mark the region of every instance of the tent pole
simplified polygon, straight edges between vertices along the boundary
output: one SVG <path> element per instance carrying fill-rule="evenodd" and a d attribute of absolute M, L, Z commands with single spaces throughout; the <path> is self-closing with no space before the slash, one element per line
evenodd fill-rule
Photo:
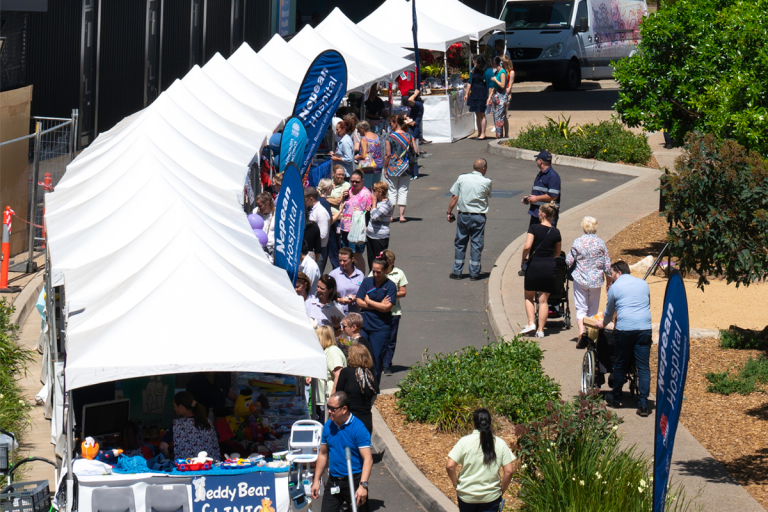
<path fill-rule="evenodd" d="M 448 66 L 447 57 L 447 49 L 445 53 L 444 51 L 444 67 L 445 83 L 445 87 L 446 95 L 448 94 L 449 78 Z"/>
<path fill-rule="evenodd" d="M 72 444 L 73 426 L 73 421 L 74 415 L 72 405 L 72 392 L 70 389 L 67 393 L 67 417 L 65 433 L 66 439 L 66 450 L 67 452 L 65 457 L 67 472 L 66 499 L 66 511 L 71 512 L 73 507 L 74 485 L 72 465 L 72 458 L 73 448 Z"/>

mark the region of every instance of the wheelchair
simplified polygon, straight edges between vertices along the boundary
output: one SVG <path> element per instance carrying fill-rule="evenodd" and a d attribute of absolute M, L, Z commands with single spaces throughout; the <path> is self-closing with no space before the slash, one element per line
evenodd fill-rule
<path fill-rule="evenodd" d="M 608 383 L 609 388 L 613 388 L 613 366 L 615 359 L 613 340 L 613 331 L 608 331 L 600 328 L 596 341 L 590 337 L 582 362 L 581 381 L 581 392 L 586 394 L 595 389 L 599 391 L 606 382 L 605 376 L 609 374 Z M 629 382 L 629 392 L 631 397 L 637 398 L 639 389 L 638 374 L 634 356 L 628 362 L 625 378 L 625 383 Z"/>

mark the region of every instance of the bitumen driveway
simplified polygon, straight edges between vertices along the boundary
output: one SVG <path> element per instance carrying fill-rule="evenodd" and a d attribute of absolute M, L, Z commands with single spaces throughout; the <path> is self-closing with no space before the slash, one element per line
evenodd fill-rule
<path fill-rule="evenodd" d="M 421 178 L 411 182 L 406 213 L 407 224 L 392 223 L 390 247 L 397 255 L 397 266 L 404 271 L 409 281 L 406 297 L 402 300 L 403 314 L 393 368 L 394 376 L 382 378 L 381 389 L 395 388 L 412 364 L 422 360 L 424 352 L 451 352 L 470 345 L 477 346 L 487 344 L 492 334 L 486 310 L 486 280 L 470 282 L 466 265 L 462 281 L 449 279 L 454 258 L 455 223 L 449 224 L 445 216 L 450 198 L 450 188 L 460 174 L 471 171 L 476 158 L 485 158 L 488 162 L 487 176 L 493 180 L 493 194 L 487 219 L 484 250 L 482 254 L 483 275 L 487 276 L 496 259 L 509 243 L 527 230 L 529 222 L 528 207 L 520 203 L 522 197 L 529 194 L 538 169 L 534 162 L 512 159 L 486 153 L 487 143 L 470 139 L 451 144 L 432 144 L 421 147 L 432 157 L 421 159 Z M 630 176 L 566 167 L 555 167 L 562 180 L 561 210 L 565 210 L 595 197 L 628 181 Z M 521 295 L 519 307 L 523 308 L 523 299 Z"/>

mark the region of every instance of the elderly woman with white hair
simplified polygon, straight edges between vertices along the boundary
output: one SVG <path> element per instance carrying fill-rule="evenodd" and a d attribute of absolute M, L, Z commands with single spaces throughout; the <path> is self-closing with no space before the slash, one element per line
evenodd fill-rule
<path fill-rule="evenodd" d="M 583 218 L 581 225 L 585 234 L 575 240 L 566 259 L 566 263 L 572 270 L 574 297 L 577 321 L 579 329 L 579 340 L 577 348 L 585 348 L 587 344 L 583 319 L 588 316 L 594 316 L 598 311 L 602 284 L 606 282 L 610 287 L 611 273 L 611 263 L 606 244 L 596 235 L 597 227 L 597 220 L 593 217 L 588 216 Z"/>

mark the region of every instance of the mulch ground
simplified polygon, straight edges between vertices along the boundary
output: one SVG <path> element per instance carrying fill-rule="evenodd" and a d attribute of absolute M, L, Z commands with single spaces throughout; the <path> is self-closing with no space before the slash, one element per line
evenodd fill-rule
<path fill-rule="evenodd" d="M 447 455 L 462 435 L 456 433 L 445 433 L 439 432 L 432 426 L 419 423 L 407 423 L 404 415 L 395 409 L 395 397 L 391 395 L 379 395 L 376 400 L 376 407 L 402 447 L 420 471 L 442 492 L 457 505 L 456 493 L 447 475 L 445 468 Z M 512 483 L 504 496 L 505 500 L 505 510 L 515 510 L 519 505 L 517 498 L 518 486 L 513 478 Z M 506 441 L 510 445 L 516 441 L 512 423 L 496 426 L 494 433 Z M 516 469 L 519 462 L 515 461 Z"/>
<path fill-rule="evenodd" d="M 731 368 L 738 368 L 750 357 L 757 357 L 764 352 L 757 350 L 737 350 L 721 349 L 717 338 L 691 340 L 690 358 L 684 395 L 684 403 L 681 413 L 681 422 L 726 470 L 764 507 L 768 508 L 768 395 L 761 391 L 746 396 L 735 394 L 727 396 L 706 391 L 709 383 L 705 377 L 708 372 L 723 372 Z M 657 351 L 653 350 L 651 356 L 652 380 L 651 389 L 656 390 Z"/>
<path fill-rule="evenodd" d="M 705 374 L 739 368 L 747 359 L 764 353 L 756 350 L 733 350 L 721 349 L 717 338 L 691 340 L 690 357 L 681 421 L 692 434 L 729 473 L 764 507 L 768 510 L 768 393 L 758 392 L 745 396 L 735 394 L 728 396 L 708 392 Z M 436 432 L 434 427 L 417 423 L 406 423 L 404 416 L 396 410 L 394 395 L 378 396 L 376 405 L 391 430 L 408 455 L 431 482 L 456 503 L 455 493 L 445 472 L 445 458 L 461 435 Z M 668 226 L 665 219 L 654 213 L 629 226 L 606 243 L 613 261 L 622 259 L 632 264 L 650 254 L 657 255 L 663 247 Z M 717 295 L 719 309 L 733 311 L 742 311 L 741 307 L 731 307 L 745 291 L 736 294 Z M 506 495 L 506 508 L 512 510 L 520 504 L 516 497 L 518 489 L 513 482 Z M 513 426 L 509 425 L 498 429 L 497 434 L 511 444 L 515 439 Z M 651 352 L 652 381 L 651 389 L 656 390 L 657 350 Z M 693 318 L 697 309 L 706 307 L 689 293 L 689 308 Z M 714 289 L 718 285 L 714 279 L 709 287 Z"/>
<path fill-rule="evenodd" d="M 624 229 L 606 243 L 612 262 L 621 259 L 631 265 L 635 263 L 649 255 L 658 256 L 666 243 L 665 239 L 668 228 L 668 224 L 665 217 L 661 217 L 658 213 L 653 213 L 634 223 Z"/>

